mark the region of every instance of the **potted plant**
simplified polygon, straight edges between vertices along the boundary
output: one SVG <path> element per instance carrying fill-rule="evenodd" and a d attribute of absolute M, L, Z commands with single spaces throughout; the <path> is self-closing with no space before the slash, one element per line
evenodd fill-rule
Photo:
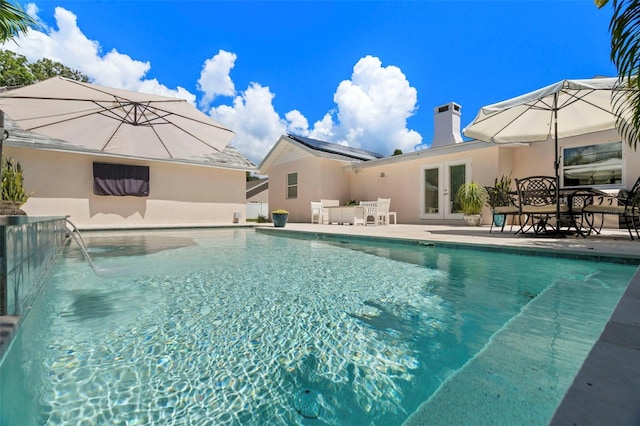
<path fill-rule="evenodd" d="M 494 181 L 494 186 L 488 192 L 487 206 L 491 208 L 493 215 L 493 223 L 497 226 L 501 227 L 503 225 L 505 218 L 505 214 L 501 213 L 496 213 L 496 208 L 505 207 L 513 206 L 511 199 L 510 189 L 512 180 L 511 175 L 507 176 L 503 175 L 498 180 L 497 176 Z"/>
<path fill-rule="evenodd" d="M 30 195 L 25 192 L 24 183 L 23 170 L 19 161 L 14 161 L 11 157 L 6 157 L 2 169 L 2 181 L 1 185 L 2 195 L 2 199 L 0 205 L 0 214 L 7 215 L 25 215 L 24 211 L 19 208 L 26 203 Z"/>
<path fill-rule="evenodd" d="M 472 181 L 460 186 L 456 193 L 456 200 L 459 204 L 464 214 L 464 219 L 466 224 L 472 226 L 479 226 L 482 219 L 481 213 L 484 205 L 488 198 L 487 192 L 484 186 L 480 183 Z"/>
<path fill-rule="evenodd" d="M 272 211 L 272 221 L 275 227 L 284 227 L 287 223 L 289 211 L 283 209 L 279 209 L 277 210 Z"/>

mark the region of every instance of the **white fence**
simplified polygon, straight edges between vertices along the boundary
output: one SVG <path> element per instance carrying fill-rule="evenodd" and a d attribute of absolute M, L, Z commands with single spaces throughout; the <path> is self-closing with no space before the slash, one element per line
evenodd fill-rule
<path fill-rule="evenodd" d="M 251 202 L 247 203 L 246 210 L 246 219 L 258 219 L 259 215 L 263 216 L 267 218 L 269 217 L 269 208 L 268 203 Z"/>

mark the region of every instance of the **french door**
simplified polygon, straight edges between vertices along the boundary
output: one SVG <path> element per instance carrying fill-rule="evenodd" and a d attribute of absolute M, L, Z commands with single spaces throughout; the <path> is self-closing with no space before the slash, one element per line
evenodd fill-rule
<path fill-rule="evenodd" d="M 421 199 L 420 204 L 421 208 L 420 215 L 420 219 L 462 219 L 462 212 L 455 199 L 455 194 L 460 185 L 471 181 L 471 173 L 470 160 L 461 160 L 448 162 L 429 164 L 422 167 L 421 174 Z"/>

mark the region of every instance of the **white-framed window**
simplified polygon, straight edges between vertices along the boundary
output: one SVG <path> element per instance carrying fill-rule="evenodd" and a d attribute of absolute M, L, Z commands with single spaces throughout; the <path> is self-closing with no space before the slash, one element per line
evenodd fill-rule
<path fill-rule="evenodd" d="M 566 187 L 595 186 L 604 188 L 609 187 L 618 187 L 622 184 L 623 168 L 623 146 L 622 141 L 611 142 L 567 148 L 563 149 L 562 159 L 563 170 L 562 168 L 563 186 Z"/>
<path fill-rule="evenodd" d="M 297 172 L 295 173 L 291 173 L 287 175 L 287 199 L 296 199 L 298 194 L 298 174 Z"/>

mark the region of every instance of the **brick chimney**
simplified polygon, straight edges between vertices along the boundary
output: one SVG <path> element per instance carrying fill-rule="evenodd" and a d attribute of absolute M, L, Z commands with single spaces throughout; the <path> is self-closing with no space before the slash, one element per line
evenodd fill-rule
<path fill-rule="evenodd" d="M 461 118 L 461 106 L 454 102 L 449 102 L 451 103 L 434 108 L 434 134 L 431 145 L 431 148 L 435 148 L 463 142 L 460 130 Z"/>

